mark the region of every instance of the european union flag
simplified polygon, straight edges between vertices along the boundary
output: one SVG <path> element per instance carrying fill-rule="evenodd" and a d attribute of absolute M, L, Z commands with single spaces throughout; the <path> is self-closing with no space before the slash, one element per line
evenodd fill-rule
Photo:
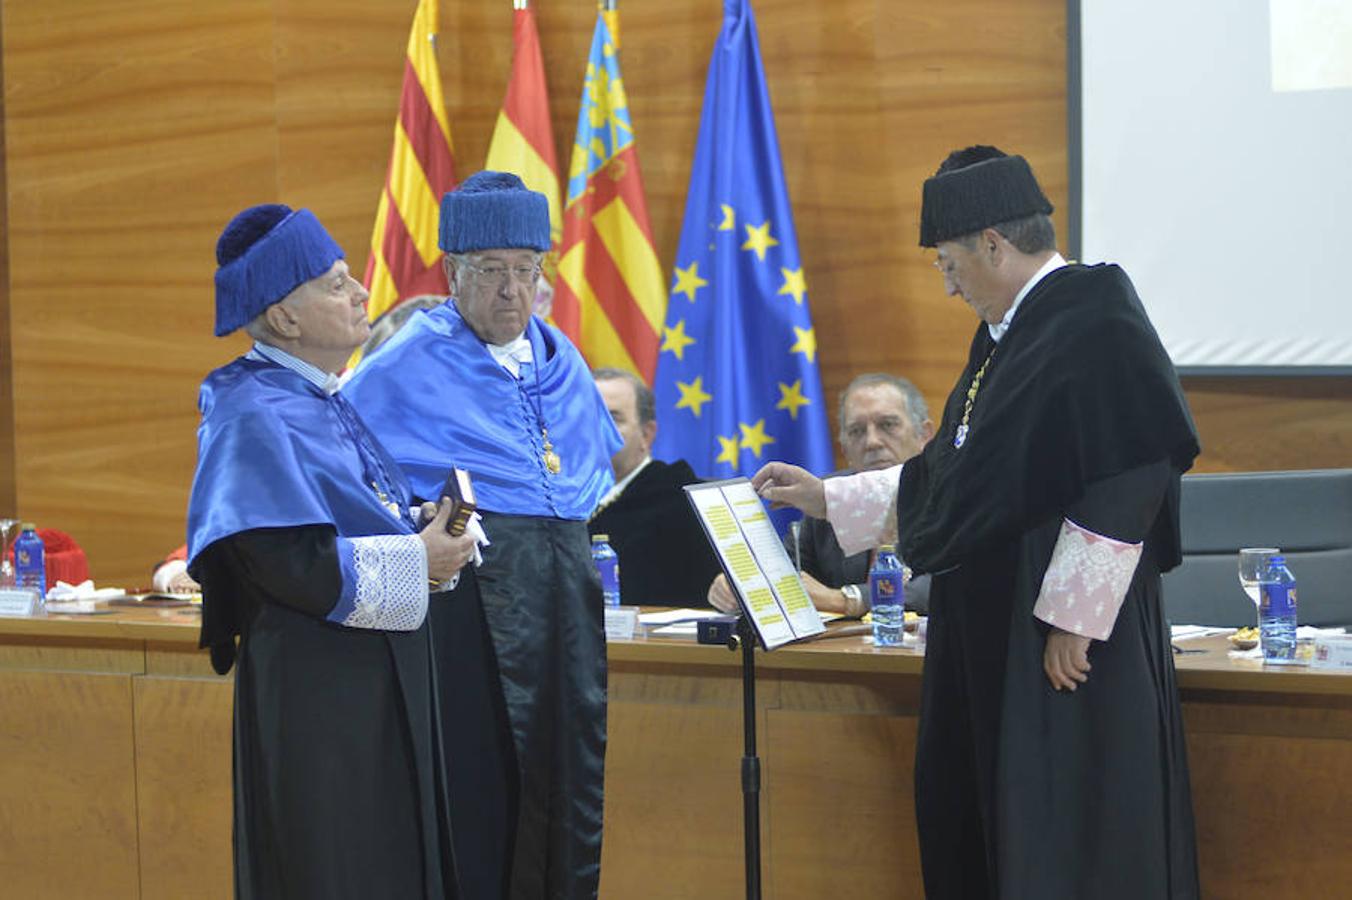
<path fill-rule="evenodd" d="M 655 387 L 660 425 L 653 454 L 666 459 L 684 458 L 703 477 L 750 475 L 769 459 L 788 460 L 821 475 L 833 465 L 806 285 L 781 164 L 777 136 L 761 62 L 753 14 L 747 0 L 724 0 L 724 23 L 711 60 L 674 277 L 660 349 Z"/>

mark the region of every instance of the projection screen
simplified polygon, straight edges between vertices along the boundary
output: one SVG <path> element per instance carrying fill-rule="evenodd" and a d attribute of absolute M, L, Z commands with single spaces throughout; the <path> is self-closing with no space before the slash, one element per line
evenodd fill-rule
<path fill-rule="evenodd" d="M 1347 225 L 1352 199 L 1352 1 L 1338 0 L 1070 0 L 1071 252 L 1084 262 L 1117 261 L 1129 272 L 1176 366 L 1186 371 L 1352 373 L 1352 230 Z"/>

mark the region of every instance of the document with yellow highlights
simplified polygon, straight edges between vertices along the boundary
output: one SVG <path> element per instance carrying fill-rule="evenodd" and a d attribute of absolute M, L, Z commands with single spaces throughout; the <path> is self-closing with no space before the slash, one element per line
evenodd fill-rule
<path fill-rule="evenodd" d="M 820 633 L 825 627 L 773 526 L 762 502 L 747 478 L 691 485 L 685 488 L 709 539 L 718 554 L 736 595 L 765 648 L 772 649 L 797 639 Z"/>

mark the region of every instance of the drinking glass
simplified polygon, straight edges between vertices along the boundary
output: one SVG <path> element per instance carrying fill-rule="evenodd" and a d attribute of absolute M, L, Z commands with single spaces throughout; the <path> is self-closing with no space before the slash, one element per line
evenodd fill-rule
<path fill-rule="evenodd" d="M 1238 551 L 1238 575 L 1241 585 L 1255 605 L 1256 619 L 1261 605 L 1260 582 L 1272 556 L 1280 553 L 1279 548 L 1243 548 Z"/>
<path fill-rule="evenodd" d="M 15 518 L 0 518 L 0 587 L 9 587 L 14 585 L 16 580 L 13 567 L 8 558 L 9 538 L 10 531 L 19 522 Z"/>

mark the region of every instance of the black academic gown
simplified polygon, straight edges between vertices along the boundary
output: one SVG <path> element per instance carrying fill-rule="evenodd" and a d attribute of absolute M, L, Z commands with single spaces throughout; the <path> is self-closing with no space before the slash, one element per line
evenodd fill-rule
<path fill-rule="evenodd" d="M 1115 266 L 1069 266 L 1049 274 L 1029 293 L 997 348 L 983 324 L 973 340 L 968 367 L 949 398 L 939 433 L 903 470 L 898 496 L 900 551 L 916 571 L 934 573 L 916 764 L 916 806 L 927 895 L 933 898 L 1001 898 L 1007 900 L 1190 898 L 1199 896 L 1186 753 L 1167 622 L 1161 610 L 1159 573 L 1179 562 L 1178 479 L 1199 450 L 1178 380 L 1125 274 Z M 1108 536 L 1146 544 L 1110 639 L 1091 645 L 1089 681 L 1074 692 L 1054 692 L 1041 667 L 1047 627 L 1031 615 L 1064 516 Z M 969 386 L 994 346 L 994 354 L 973 405 L 966 442 L 953 446 Z"/>
<path fill-rule="evenodd" d="M 606 720 L 606 654 L 599 578 L 590 557 L 590 542 L 585 523 L 541 516 L 514 516 L 485 512 L 483 526 L 492 539 L 473 578 L 482 610 L 464 613 L 458 634 L 438 643 L 438 667 L 442 691 L 457 856 L 474 851 L 495 861 L 501 858 L 507 877 L 484 888 L 500 891 L 504 881 L 513 900 L 585 900 L 596 897 L 599 886 Z M 463 844 L 469 807 L 460 805 L 465 791 L 474 791 L 488 819 L 473 851 Z M 433 610 L 433 629 L 437 636 L 455 630 L 440 610 Z M 480 735 L 463 732 L 466 727 L 480 728 Z M 507 844 L 494 837 L 505 832 Z"/>
<path fill-rule="evenodd" d="M 682 487 L 700 481 L 686 461 L 680 460 L 670 464 L 653 459 L 634 477 L 617 499 L 597 510 L 588 525 L 590 534 L 606 534 L 619 559 L 622 603 L 634 605 L 708 606 L 707 589 L 721 568 Z"/>
<path fill-rule="evenodd" d="M 203 645 L 212 648 L 213 663 L 222 674 L 235 665 L 234 744 L 234 838 L 237 898 L 308 900 L 456 897 L 427 625 L 406 633 L 347 628 L 323 620 L 338 598 L 341 584 L 334 528 L 325 525 L 243 531 L 213 543 L 195 558 L 191 575 L 202 584 L 204 599 Z M 239 635 L 237 660 L 232 646 L 235 633 Z"/>

